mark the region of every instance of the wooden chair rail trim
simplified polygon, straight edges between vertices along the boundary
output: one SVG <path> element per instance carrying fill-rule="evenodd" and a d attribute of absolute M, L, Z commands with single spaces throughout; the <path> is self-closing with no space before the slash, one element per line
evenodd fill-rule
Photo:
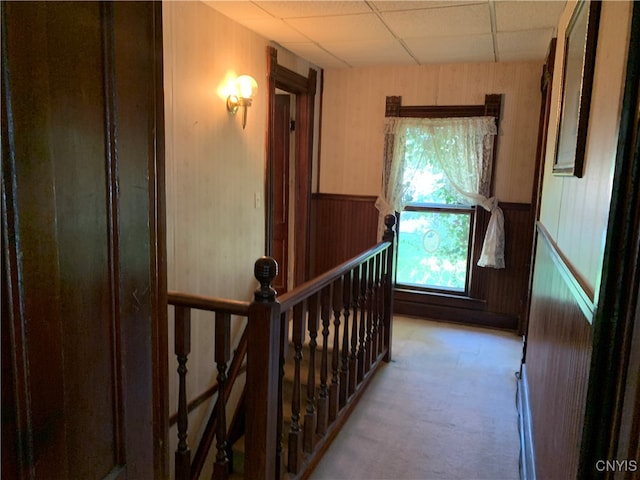
<path fill-rule="evenodd" d="M 190 294 L 174 291 L 169 291 L 167 296 L 169 305 L 179 306 L 208 311 L 226 313 L 233 315 L 244 316 L 248 316 L 250 302 L 198 295 Z"/>
<path fill-rule="evenodd" d="M 278 297 L 278 301 L 280 304 L 280 311 L 285 311 L 321 290 L 346 273 L 383 251 L 392 244 L 389 242 L 380 242 L 379 244 L 330 270 L 321 275 L 298 286 L 293 290 Z"/>

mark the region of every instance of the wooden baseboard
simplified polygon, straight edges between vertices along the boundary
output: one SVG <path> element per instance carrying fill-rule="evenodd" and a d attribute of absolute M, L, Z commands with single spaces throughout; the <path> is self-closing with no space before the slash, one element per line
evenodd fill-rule
<path fill-rule="evenodd" d="M 520 439 L 520 476 L 521 480 L 536 480 L 535 463 L 535 453 L 533 441 L 533 436 L 531 420 L 531 414 L 529 402 L 528 383 L 526 373 L 526 365 L 523 363 L 518 379 L 517 397 L 518 417 L 518 423 Z"/>
<path fill-rule="evenodd" d="M 518 327 L 518 317 L 514 315 L 509 315 L 490 312 L 474 309 L 456 307 L 433 304 L 425 304 L 397 298 L 394 299 L 394 313 L 421 317 L 434 320 L 441 321 L 494 328 L 503 330 L 516 331 Z"/>

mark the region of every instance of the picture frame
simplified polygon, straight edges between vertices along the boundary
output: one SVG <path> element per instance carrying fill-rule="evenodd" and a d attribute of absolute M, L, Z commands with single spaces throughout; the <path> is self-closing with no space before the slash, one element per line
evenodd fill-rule
<path fill-rule="evenodd" d="M 559 125 L 556 142 L 556 150 L 553 168 L 554 175 L 582 177 L 584 172 L 584 162 L 594 69 L 601 3 L 596 0 L 577 1 L 566 31 L 565 40 L 564 66 L 562 74 Z"/>

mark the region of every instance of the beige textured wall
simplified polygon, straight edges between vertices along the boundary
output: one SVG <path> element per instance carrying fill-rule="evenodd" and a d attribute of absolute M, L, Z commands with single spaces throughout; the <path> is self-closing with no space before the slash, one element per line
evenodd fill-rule
<path fill-rule="evenodd" d="M 164 78 L 166 144 L 167 239 L 168 289 L 249 301 L 256 286 L 253 276 L 253 262 L 264 253 L 265 232 L 264 225 L 265 136 L 267 120 L 266 62 L 268 41 L 227 18 L 202 2 L 163 2 Z M 188 364 L 189 374 L 188 396 L 192 397 L 202 392 L 215 381 L 216 372 L 213 360 L 213 318 L 195 314 L 192 324 L 192 351 Z M 242 130 L 240 114 L 233 116 L 226 111 L 226 97 L 220 95 L 219 90 L 230 74 L 251 74 L 259 84 L 257 96 L 249 110 L 246 130 Z M 280 48 L 278 58 L 279 63 L 306 76 L 311 64 Z M 170 345 L 170 409 L 172 414 L 177 408 L 175 361 L 172 339 Z M 205 404 L 190 416 L 190 431 L 196 433 L 209 405 Z M 171 451 L 175 449 L 175 427 L 170 433 Z M 240 324 L 235 324 L 234 342 L 239 338 Z M 255 193 L 261 196 L 261 205 L 256 207 Z M 173 311 L 170 311 L 170 336 L 172 331 Z M 189 443 L 193 449 L 197 442 L 192 438 Z"/>
<path fill-rule="evenodd" d="M 499 134 L 498 154 L 495 176 L 495 191 L 500 201 L 530 203 L 535 160 L 540 102 L 540 78 L 543 62 L 517 62 L 511 63 L 487 63 L 341 69 L 325 70 L 319 186 L 320 192 L 361 195 L 379 195 L 381 181 L 385 96 L 401 95 L 403 105 L 448 105 L 483 104 L 485 94 L 503 93 L 503 117 Z"/>
<path fill-rule="evenodd" d="M 553 176 L 552 170 L 559 117 L 561 76 L 563 57 L 562 42 L 558 42 L 552 98 L 552 110 L 546 155 L 541 216 L 541 220 L 579 277 L 592 299 L 598 285 L 604 250 L 604 241 L 608 218 L 625 72 L 632 6 L 631 2 L 603 2 L 601 14 L 585 160 L 585 169 L 583 178 Z M 568 2 L 559 25 L 559 39 L 564 36 L 575 2 Z"/>

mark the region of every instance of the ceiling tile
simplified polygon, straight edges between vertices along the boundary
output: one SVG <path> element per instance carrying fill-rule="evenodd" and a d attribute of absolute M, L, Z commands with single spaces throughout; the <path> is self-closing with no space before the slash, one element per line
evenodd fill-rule
<path fill-rule="evenodd" d="M 448 37 L 410 38 L 403 41 L 421 64 L 448 63 L 473 62 L 494 62 L 493 43 L 492 36 L 489 34 L 480 35 Z"/>
<path fill-rule="evenodd" d="M 476 4 L 474 5 L 461 5 L 450 7 L 399 12 L 384 12 L 380 15 L 398 38 L 436 36 L 471 35 L 491 33 L 490 10 L 488 4 Z"/>
<path fill-rule="evenodd" d="M 363 1 L 262 1 L 256 2 L 259 6 L 272 15 L 278 18 L 302 18 L 316 16 L 346 15 L 371 12 L 371 8 Z"/>
<path fill-rule="evenodd" d="M 530 30 L 542 28 L 555 28 L 563 11 L 566 2 L 562 1 L 495 1 L 496 22 L 497 32 L 504 32 L 522 30 Z"/>
<path fill-rule="evenodd" d="M 345 62 L 354 67 L 374 64 L 379 65 L 416 65 L 416 60 L 412 58 L 400 43 L 396 40 L 389 40 L 387 41 L 340 42 L 326 42 L 323 46 L 336 56 L 342 58 Z"/>
<path fill-rule="evenodd" d="M 417 58 L 419 63 L 516 61 L 538 60 L 544 58 L 549 40 L 554 33 L 566 2 L 561 0 L 430 0 L 272 1 L 246 1 L 205 0 L 206 4 L 267 39 L 282 45 L 319 66 L 329 68 L 412 63 L 411 54 Z M 495 9 L 495 21 L 498 34 L 496 38 L 497 52 L 493 51 L 490 5 Z M 402 47 L 402 43 L 410 49 L 410 55 Z"/>
<path fill-rule="evenodd" d="M 324 68 L 344 68 L 350 66 L 313 43 L 307 42 L 305 43 L 282 43 L 281 45 L 288 50 L 301 57 L 304 58 L 313 63 Z"/>
<path fill-rule="evenodd" d="M 497 33 L 497 39 L 498 61 L 516 61 L 539 60 L 544 60 L 547 52 L 550 41 L 554 33 L 554 29 L 544 29 L 514 32 Z"/>
<path fill-rule="evenodd" d="M 293 19 L 286 20 L 290 25 L 306 35 L 310 39 L 316 42 L 323 42 L 332 41 L 337 42 L 356 41 L 386 40 L 394 38 L 388 30 L 375 14 L 370 14 L 360 14 L 344 16 L 336 16 Z"/>
<path fill-rule="evenodd" d="M 279 43 L 288 42 L 309 42 L 308 38 L 297 30 L 288 25 L 285 21 L 273 18 L 269 18 L 267 19 L 252 19 L 243 22 L 244 26 L 264 37 L 270 40 L 275 40 Z"/>

